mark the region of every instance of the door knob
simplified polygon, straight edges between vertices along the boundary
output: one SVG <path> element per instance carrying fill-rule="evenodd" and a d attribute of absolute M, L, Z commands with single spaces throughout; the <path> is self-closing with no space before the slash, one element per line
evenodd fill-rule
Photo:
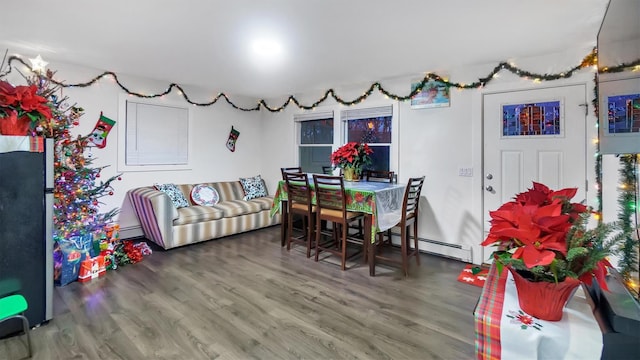
<path fill-rule="evenodd" d="M 486 179 L 490 180 L 493 179 L 493 175 L 489 173 L 489 174 L 486 175 Z"/>
<path fill-rule="evenodd" d="M 492 186 L 488 185 L 490 186 L 486 186 L 486 190 L 490 192 L 494 192 L 492 191 L 494 190 Z"/>

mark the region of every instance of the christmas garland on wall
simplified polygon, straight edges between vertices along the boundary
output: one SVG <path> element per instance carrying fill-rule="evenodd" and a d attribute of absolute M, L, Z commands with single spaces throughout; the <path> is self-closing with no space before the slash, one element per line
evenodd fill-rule
<path fill-rule="evenodd" d="M 638 228 L 638 203 L 639 197 L 638 190 L 638 163 L 640 159 L 640 154 L 624 154 L 620 156 L 620 167 L 619 171 L 621 183 L 619 187 L 618 203 L 619 207 L 618 214 L 618 218 L 623 236 L 623 240 L 620 250 L 622 256 L 619 265 L 619 270 L 626 282 L 632 282 L 631 273 L 640 271 L 638 267 L 638 238 L 640 238 L 640 228 Z M 637 286 L 630 286 L 631 289 L 637 291 Z M 632 237 L 635 232 L 636 238 Z"/>
<path fill-rule="evenodd" d="M 469 84 L 450 81 L 435 73 L 427 73 L 424 77 L 408 95 L 400 95 L 389 92 L 378 82 L 374 82 L 363 94 L 352 100 L 346 100 L 341 97 L 332 89 L 325 91 L 324 95 L 310 105 L 301 104 L 297 98 L 291 94 L 282 105 L 275 107 L 270 107 L 264 99 L 260 99 L 254 107 L 243 107 L 236 104 L 224 93 L 218 93 L 210 102 L 194 102 L 179 84 L 172 83 L 162 92 L 154 94 L 144 94 L 130 89 L 121 82 L 117 74 L 111 71 L 106 71 L 88 81 L 74 84 L 66 84 L 51 78 L 52 83 L 64 88 L 70 88 L 77 87 L 82 88 L 92 86 L 103 78 L 110 76 L 121 89 L 129 95 L 141 98 L 156 98 L 169 94 L 174 88 L 179 91 L 186 102 L 195 106 L 210 106 L 215 104 L 222 98 L 235 109 L 243 111 L 259 111 L 263 108 L 271 112 L 280 112 L 292 103 L 302 110 L 310 110 L 316 108 L 330 97 L 340 104 L 345 105 L 352 105 L 364 102 L 376 89 L 382 94 L 396 101 L 407 101 L 419 93 L 428 82 L 433 80 L 443 83 L 446 87 L 461 89 L 476 89 L 487 85 L 501 70 L 506 70 L 522 78 L 531 79 L 535 82 L 548 81 L 569 78 L 577 71 L 583 68 L 596 65 L 597 61 L 597 52 L 595 48 L 584 58 L 580 64 L 573 67 L 567 71 L 553 74 L 541 74 L 528 71 L 506 62 L 499 63 L 490 73 L 474 82 Z M 621 72 L 630 67 L 640 67 L 640 59 L 631 62 L 600 70 L 600 72 Z M 12 72 L 12 62 L 19 62 L 33 72 L 33 68 L 20 57 L 13 55 L 7 59 L 7 71 L 0 74 L 0 76 L 4 76 Z"/>

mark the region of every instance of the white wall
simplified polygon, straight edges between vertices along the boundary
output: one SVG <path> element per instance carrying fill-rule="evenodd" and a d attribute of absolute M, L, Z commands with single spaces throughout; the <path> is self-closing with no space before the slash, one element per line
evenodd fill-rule
<path fill-rule="evenodd" d="M 398 112 L 399 130 L 399 167 L 391 170 L 399 172 L 399 181 L 406 181 L 409 177 L 426 175 L 426 182 L 422 194 L 420 209 L 419 237 L 449 244 L 458 245 L 461 249 L 424 242 L 420 245 L 425 250 L 478 263 L 486 260 L 479 243 L 483 240 L 482 181 L 482 93 L 558 86 L 564 84 L 587 84 L 586 89 L 594 89 L 593 69 L 584 69 L 569 79 L 538 83 L 504 72 L 482 89 L 466 90 L 451 89 L 451 106 L 446 108 L 422 109 L 411 109 L 408 102 L 400 103 Z M 283 112 L 263 115 L 264 146 L 270 150 L 267 157 L 263 158 L 262 172 L 271 188 L 275 187 L 280 176 L 278 169 L 284 166 L 297 166 L 296 136 L 292 115 L 301 111 L 291 105 Z M 596 119 L 591 104 L 593 92 L 587 90 L 587 102 L 590 108 L 587 117 L 587 174 L 590 185 L 595 183 L 593 139 L 598 137 L 595 126 Z M 490 72 L 496 64 L 452 70 L 448 75 L 450 80 L 463 83 L 470 83 Z M 565 54 L 553 57 L 533 58 L 519 66 L 528 70 L 543 73 L 561 72 L 564 68 L 553 69 L 554 65 L 536 66 L 536 64 L 556 64 Z M 382 81 L 382 86 L 393 94 L 404 95 L 410 91 L 410 83 L 416 76 Z M 335 89 L 342 99 L 350 100 L 360 95 L 371 83 Z M 302 104 L 312 104 L 324 93 L 319 92 L 297 95 Z M 371 103 L 373 107 L 386 99 L 376 91 L 371 98 L 359 106 Z M 473 177 L 459 177 L 459 168 L 473 168 Z M 339 111 L 343 107 L 331 100 L 322 104 L 322 108 L 332 108 Z M 589 195 L 589 205 L 595 206 L 595 192 L 591 186 Z M 272 104 L 281 104 L 283 99 L 271 99 Z"/>
<path fill-rule="evenodd" d="M 398 103 L 399 154 L 398 179 L 405 182 L 408 177 L 426 175 L 426 183 L 421 204 L 420 238 L 461 246 L 462 250 L 423 242 L 426 250 L 480 263 L 485 260 L 479 243 L 483 240 L 482 187 L 482 93 L 581 83 L 593 90 L 593 69 L 583 69 L 568 80 L 548 81 L 537 84 L 504 71 L 485 88 L 470 90 L 451 90 L 451 107 L 430 109 L 411 109 L 409 103 Z M 234 180 L 241 176 L 263 175 L 272 194 L 280 177 L 279 167 L 297 165 L 296 133 L 292 115 L 301 111 L 293 105 L 281 112 L 244 112 L 234 109 L 223 100 L 210 107 L 194 107 L 193 169 L 184 171 L 129 172 L 122 174 L 122 180 L 114 183 L 114 195 L 103 199 L 103 212 L 117 206 L 122 208 L 118 220 L 125 230 L 132 228 L 124 237 L 141 235 L 138 223 L 126 198 L 126 191 L 135 187 L 167 182 L 182 183 Z M 86 110 L 73 134 L 87 134 L 93 129 L 101 110 L 121 127 L 123 120 L 118 118 L 119 97 L 124 93 L 107 77 L 91 87 L 63 89 L 69 100 Z M 524 69 L 541 73 L 557 73 L 575 65 L 583 54 L 570 57 L 566 54 L 520 60 L 517 65 Z M 118 131 L 115 127 L 108 137 L 106 149 L 93 149 L 96 166 L 110 165 L 102 173 L 104 179 L 116 174 Z M 103 71 L 71 65 L 51 63 L 49 68 L 57 71 L 56 78 L 69 83 L 85 82 Z M 587 173 L 590 184 L 595 184 L 592 140 L 597 137 L 595 130 L 595 118 L 591 104 L 593 93 L 588 90 L 586 100 L 589 104 L 587 119 Z M 119 74 L 120 80 L 132 91 L 155 93 L 165 90 L 169 82 L 144 79 Z M 492 63 L 461 69 L 455 69 L 446 74 L 452 81 L 470 83 L 490 72 L 497 63 Z M 393 93 L 403 95 L 410 91 L 410 82 L 423 75 L 383 80 L 381 85 Z M 350 100 L 360 95 L 371 83 L 363 83 L 334 89 L 343 99 Z M 228 151 L 225 144 L 232 125 L 241 132 L 235 153 Z M 193 101 L 204 102 L 216 95 L 202 90 L 184 87 Z M 311 104 L 324 94 L 324 89 L 295 96 L 304 104 Z M 393 102 L 376 92 L 363 106 Z M 617 176 L 605 175 L 605 188 L 616 188 Z M 473 168 L 473 177 L 457 176 L 460 167 Z M 254 106 L 255 99 L 231 97 L 244 106 Z M 344 107 L 330 100 L 321 105 L 338 111 Z M 184 103 L 181 97 L 174 93 L 165 101 Z M 284 97 L 268 100 L 271 106 L 283 104 Z M 589 205 L 595 206 L 595 191 L 590 190 Z M 12 82 L 19 83 L 19 79 L 12 78 Z"/>

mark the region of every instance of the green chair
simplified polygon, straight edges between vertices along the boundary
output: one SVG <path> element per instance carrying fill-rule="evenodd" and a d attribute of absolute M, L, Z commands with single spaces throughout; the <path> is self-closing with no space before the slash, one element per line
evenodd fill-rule
<path fill-rule="evenodd" d="M 21 295 L 16 294 L 0 298 L 0 323 L 1 323 L 14 318 L 18 318 L 22 319 L 23 326 L 23 330 L 27 337 L 27 341 L 29 358 L 32 356 L 32 352 L 29 329 L 30 328 L 28 319 L 24 316 L 24 312 L 27 310 L 28 306 L 26 299 Z"/>

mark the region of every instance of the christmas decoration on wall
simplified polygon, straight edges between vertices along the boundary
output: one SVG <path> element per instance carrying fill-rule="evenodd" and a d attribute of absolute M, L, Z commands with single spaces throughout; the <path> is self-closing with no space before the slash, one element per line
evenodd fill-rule
<path fill-rule="evenodd" d="M 232 152 L 236 151 L 235 150 L 237 138 L 239 137 L 240 132 L 234 129 L 233 125 L 232 127 L 226 144 L 226 147 Z"/>
<path fill-rule="evenodd" d="M 382 94 L 396 101 L 407 101 L 422 91 L 426 84 L 432 81 L 438 81 L 448 88 L 467 89 L 474 89 L 484 87 L 501 71 L 506 70 L 522 78 L 530 79 L 535 82 L 547 81 L 570 78 L 575 72 L 583 68 L 594 66 L 597 62 L 597 53 L 595 48 L 577 65 L 563 72 L 552 74 L 539 74 L 522 69 L 511 63 L 501 61 L 490 73 L 474 82 L 468 84 L 450 81 L 435 73 L 427 73 L 421 81 L 417 82 L 408 95 L 400 95 L 389 92 L 379 82 L 375 82 L 357 98 L 350 100 L 346 100 L 337 95 L 333 89 L 326 90 L 323 96 L 310 105 L 302 105 L 295 96 L 289 96 L 281 106 L 271 107 L 261 98 L 254 107 L 242 107 L 237 105 L 224 93 L 219 93 L 208 102 L 193 102 L 185 91 L 179 84 L 171 83 L 163 92 L 154 94 L 145 94 L 131 90 L 122 83 L 114 72 L 106 71 L 88 81 L 74 84 L 68 84 L 52 79 L 54 83 L 62 87 L 88 87 L 93 85 L 103 78 L 111 77 L 120 88 L 129 95 L 141 98 L 155 98 L 169 94 L 174 88 L 179 91 L 184 100 L 188 103 L 197 106 L 210 106 L 215 104 L 218 100 L 223 99 L 235 109 L 243 111 L 259 111 L 263 108 L 271 112 L 277 112 L 282 111 L 292 103 L 299 108 L 305 110 L 314 109 L 330 97 L 340 104 L 345 105 L 353 105 L 364 102 L 376 89 Z M 617 72 L 624 71 L 629 68 L 640 68 L 640 58 L 636 60 L 613 67 L 599 70 L 602 72 Z M 11 73 L 13 62 L 19 62 L 31 70 L 34 71 L 23 59 L 17 56 L 11 56 L 8 60 L 8 70 L 0 75 Z"/>
<path fill-rule="evenodd" d="M 620 183 L 618 191 L 618 220 L 621 225 L 624 239 L 620 251 L 619 271 L 626 282 L 632 281 L 632 273 L 639 271 L 638 252 L 638 240 L 640 237 L 640 230 L 638 222 L 639 190 L 639 186 L 638 163 L 640 159 L 640 154 L 625 154 L 619 156 L 620 167 L 619 171 L 620 179 Z M 637 286 L 629 288 L 637 292 Z"/>
<path fill-rule="evenodd" d="M 89 141 L 97 147 L 101 149 L 106 146 L 107 136 L 116 122 L 108 118 L 101 112 L 99 119 L 94 128 L 94 129 L 88 137 Z"/>

